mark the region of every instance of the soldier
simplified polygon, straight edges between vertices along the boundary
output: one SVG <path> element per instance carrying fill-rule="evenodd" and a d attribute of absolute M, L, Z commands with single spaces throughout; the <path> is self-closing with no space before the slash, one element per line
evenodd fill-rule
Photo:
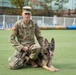
<path fill-rule="evenodd" d="M 17 69 L 23 67 L 25 62 L 29 60 L 30 58 L 34 63 L 34 59 L 35 61 L 38 57 L 38 55 L 41 51 L 43 47 L 43 37 L 42 37 L 40 29 L 35 21 L 31 20 L 30 18 L 32 14 L 31 12 L 32 8 L 29 6 L 24 6 L 23 9 L 22 15 L 23 19 L 20 20 L 15 23 L 12 28 L 12 32 L 11 32 L 9 40 L 13 47 L 16 49 L 14 53 L 10 58 L 9 56 L 8 62 L 9 60 L 9 65 L 10 69 Z M 34 35 L 35 35 L 39 43 L 39 45 L 35 43 L 35 40 Z M 32 65 L 33 67 L 37 67 L 37 64 L 33 63 Z"/>

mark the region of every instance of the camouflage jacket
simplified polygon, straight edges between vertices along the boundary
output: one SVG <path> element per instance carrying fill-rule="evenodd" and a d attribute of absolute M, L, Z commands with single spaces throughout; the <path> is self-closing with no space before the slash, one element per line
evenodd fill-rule
<path fill-rule="evenodd" d="M 12 32 L 11 32 L 9 40 L 10 40 L 10 42 L 14 47 L 16 49 L 19 51 L 21 51 L 21 49 L 25 46 L 29 46 L 35 43 L 35 40 L 34 35 L 35 35 L 41 47 L 42 45 L 43 47 L 43 38 L 41 34 L 40 28 L 38 27 L 37 23 L 31 20 L 30 21 L 28 25 L 25 25 L 23 21 L 24 20 L 20 20 L 14 24 L 12 28 Z"/>

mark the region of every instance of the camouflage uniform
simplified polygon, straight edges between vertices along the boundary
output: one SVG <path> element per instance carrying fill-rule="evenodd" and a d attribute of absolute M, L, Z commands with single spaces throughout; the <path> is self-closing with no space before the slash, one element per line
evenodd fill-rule
<path fill-rule="evenodd" d="M 23 21 L 23 20 L 24 19 L 20 20 L 14 24 L 14 26 L 12 28 L 12 32 L 10 36 L 10 40 L 9 38 L 10 42 L 16 50 L 14 54 L 10 57 L 8 61 L 9 61 L 9 67 L 12 69 L 16 69 L 22 67 L 25 60 L 25 59 L 28 60 L 26 56 L 28 56 L 32 59 L 34 60 L 37 59 L 37 56 L 41 50 L 41 48 L 43 45 L 43 37 L 41 35 L 40 29 L 37 24 L 37 23 L 31 20 L 30 20 L 28 25 L 25 25 Z M 24 47 L 25 46 L 29 47 L 29 50 L 27 52 L 23 52 L 22 48 Z M 37 43 L 36 45 L 35 42 L 34 35 L 35 35 L 40 45 L 40 47 Z M 24 58 L 22 57 L 24 54 L 25 57 Z"/>

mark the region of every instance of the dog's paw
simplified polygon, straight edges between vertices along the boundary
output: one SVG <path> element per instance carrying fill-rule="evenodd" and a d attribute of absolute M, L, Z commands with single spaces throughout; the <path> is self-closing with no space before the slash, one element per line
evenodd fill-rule
<path fill-rule="evenodd" d="M 50 70 L 51 72 L 55 72 L 55 70 Z"/>
<path fill-rule="evenodd" d="M 51 72 L 55 72 L 55 69 L 50 69 Z"/>
<path fill-rule="evenodd" d="M 58 72 L 59 70 L 60 69 L 55 69 L 55 72 Z"/>
<path fill-rule="evenodd" d="M 50 69 L 51 72 L 58 72 L 60 70 L 58 69 Z"/>

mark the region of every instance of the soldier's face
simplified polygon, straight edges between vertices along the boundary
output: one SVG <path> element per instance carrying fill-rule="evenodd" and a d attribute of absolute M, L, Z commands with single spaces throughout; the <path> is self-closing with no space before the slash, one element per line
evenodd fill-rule
<path fill-rule="evenodd" d="M 24 20 L 28 20 L 29 22 L 31 15 L 30 13 L 23 13 L 22 15 Z"/>

